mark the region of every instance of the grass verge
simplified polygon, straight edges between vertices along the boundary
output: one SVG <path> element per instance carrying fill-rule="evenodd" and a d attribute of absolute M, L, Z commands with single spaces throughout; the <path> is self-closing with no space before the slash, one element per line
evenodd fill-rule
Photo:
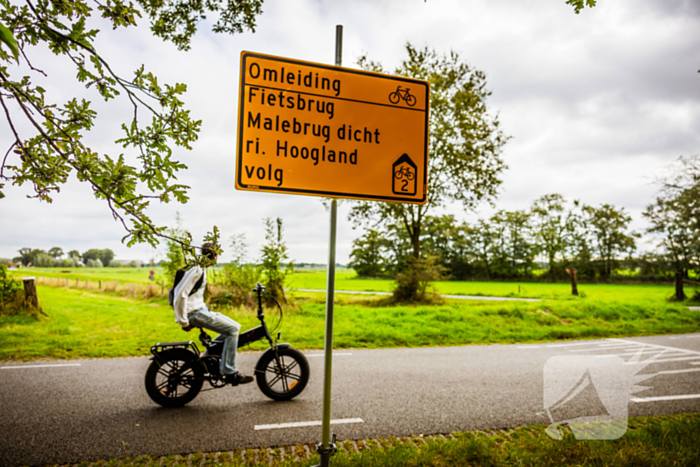
<path fill-rule="evenodd" d="M 697 434 L 700 430 L 700 413 L 630 419 L 628 432 L 621 439 L 606 441 L 577 441 L 570 432 L 561 440 L 552 440 L 544 432 L 544 426 L 523 427 L 505 431 L 485 432 L 457 432 L 444 437 L 425 437 L 389 438 L 339 442 L 339 451 L 332 459 L 333 467 L 422 467 L 445 466 L 612 466 L 616 467 L 647 466 L 700 466 L 700 445 L 697 441 Z M 118 465 L 181 467 L 192 465 L 238 467 L 258 465 L 269 465 L 275 467 L 304 467 L 318 463 L 318 455 L 313 454 L 313 445 L 300 445 L 225 452 L 172 455 L 159 458 L 146 456 L 124 459 L 114 459 L 95 462 L 94 467 Z"/>
<path fill-rule="evenodd" d="M 523 302 L 497 302 L 453 300 L 441 305 L 421 306 L 380 306 L 381 300 L 339 295 L 335 308 L 334 343 L 335 348 L 367 348 L 445 346 L 502 343 L 519 343 L 574 339 L 616 337 L 695 332 L 700 331 L 700 311 L 692 311 L 681 305 L 658 300 L 652 301 L 642 300 L 630 301 L 577 298 L 529 303 Z M 175 323 L 172 311 L 163 298 L 140 300 L 82 289 L 38 286 L 40 302 L 47 315 L 36 318 L 13 316 L 0 316 L 0 360 L 27 360 L 45 358 L 111 357 L 145 355 L 155 342 L 197 340 L 197 333 L 184 333 Z M 297 298 L 297 306 L 286 309 L 282 328 L 282 340 L 302 349 L 323 349 L 325 307 L 323 294 L 308 294 Z M 232 317 L 246 329 L 258 324 L 251 309 L 219 310 Z M 268 325 L 273 326 L 276 314 L 268 310 Z M 256 343 L 251 348 L 262 349 L 264 344 Z"/>

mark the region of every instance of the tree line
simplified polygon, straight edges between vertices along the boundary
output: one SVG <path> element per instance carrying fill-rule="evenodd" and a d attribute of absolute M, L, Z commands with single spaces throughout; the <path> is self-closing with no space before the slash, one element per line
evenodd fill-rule
<path fill-rule="evenodd" d="M 115 253 L 110 249 L 90 249 L 82 253 L 77 250 L 71 250 L 65 253 L 63 249 L 59 247 L 54 247 L 46 251 L 41 249 L 31 248 L 22 248 L 18 250 L 19 256 L 12 258 L 12 260 L 2 260 L 6 265 L 15 264 L 19 264 L 25 267 L 31 266 L 40 267 L 80 267 L 84 266 L 91 267 L 121 267 L 125 266 L 136 267 L 142 266 L 142 263 L 135 261 L 127 264 L 115 259 Z"/>
<path fill-rule="evenodd" d="M 691 273 L 700 274 L 700 159 L 696 157 L 682 158 L 671 167 L 671 175 L 659 180 L 662 190 L 654 202 L 648 205 L 643 215 L 649 224 L 644 232 L 654 236 L 654 251 L 637 252 L 641 233 L 629 230 L 631 218 L 625 211 L 610 204 L 590 206 L 577 201 L 568 202 L 561 194 L 547 194 L 533 201 L 528 209 L 511 211 L 500 210 L 489 218 L 469 223 L 458 221 L 453 215 L 427 216 L 423 219 L 419 240 L 424 261 L 423 274 L 428 270 L 428 280 L 444 277 L 460 280 L 477 279 L 529 279 L 560 280 L 568 277 L 567 270 L 576 269 L 578 278 L 586 280 L 609 279 L 617 273 L 634 276 L 638 279 L 669 279 L 678 271 L 688 278 Z M 377 277 L 395 277 L 411 267 L 414 243 L 401 223 L 393 222 L 379 228 L 369 229 L 353 242 L 350 265 L 360 276 Z"/>

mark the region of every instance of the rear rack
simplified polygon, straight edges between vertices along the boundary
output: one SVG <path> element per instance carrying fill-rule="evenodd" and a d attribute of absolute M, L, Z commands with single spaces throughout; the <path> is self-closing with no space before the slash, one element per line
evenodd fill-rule
<path fill-rule="evenodd" d="M 158 353 L 162 352 L 167 349 L 174 348 L 190 348 L 194 351 L 196 355 L 199 355 L 199 350 L 194 341 L 180 341 L 182 342 L 159 343 L 152 346 L 150 350 L 153 355 L 157 355 Z"/>

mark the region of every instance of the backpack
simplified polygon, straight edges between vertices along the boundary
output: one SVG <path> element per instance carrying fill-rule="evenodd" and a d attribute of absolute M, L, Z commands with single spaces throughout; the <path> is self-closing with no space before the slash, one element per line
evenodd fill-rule
<path fill-rule="evenodd" d="M 181 281 L 185 274 L 188 268 L 184 267 L 177 270 L 175 276 L 173 286 L 169 289 L 168 294 L 168 299 L 170 306 L 174 306 L 175 298 L 175 290 L 177 286 Z M 189 294 L 190 296 L 192 295 L 201 288 L 204 277 L 204 273 L 195 284 L 192 290 Z"/>

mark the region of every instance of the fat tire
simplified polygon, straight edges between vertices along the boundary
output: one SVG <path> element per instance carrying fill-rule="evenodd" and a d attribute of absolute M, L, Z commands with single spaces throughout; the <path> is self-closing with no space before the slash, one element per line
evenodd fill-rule
<path fill-rule="evenodd" d="M 281 378 L 275 383 L 276 376 L 280 372 L 276 371 L 275 352 L 271 350 L 264 353 L 261 357 L 256 366 L 256 382 L 261 391 L 268 397 L 277 401 L 285 401 L 290 400 L 300 394 L 305 388 L 308 382 L 310 372 L 308 362 L 304 354 L 298 350 L 291 347 L 285 348 L 278 348 L 278 353 L 286 368 L 290 365 L 293 375 L 298 375 L 298 379 L 294 378 Z M 286 389 L 285 386 L 292 383 L 287 381 L 297 381 L 292 389 Z M 274 383 L 274 387 L 269 383 Z M 284 384 L 279 385 L 280 381 Z"/>
<path fill-rule="evenodd" d="M 202 388 L 204 371 L 193 352 L 183 349 L 171 349 L 160 353 L 151 363 L 146 373 L 145 380 L 145 384 L 148 395 L 155 402 L 164 407 L 181 407 L 190 402 L 196 397 Z M 158 384 L 157 379 L 158 375 L 165 376 L 159 371 L 163 366 L 168 373 L 172 373 L 172 368 L 168 371 L 168 364 L 171 362 L 179 362 L 178 366 L 185 369 L 184 371 L 189 373 L 190 389 L 181 395 L 176 397 L 170 396 L 158 389 Z M 178 388 L 184 386 L 178 383 Z"/>

